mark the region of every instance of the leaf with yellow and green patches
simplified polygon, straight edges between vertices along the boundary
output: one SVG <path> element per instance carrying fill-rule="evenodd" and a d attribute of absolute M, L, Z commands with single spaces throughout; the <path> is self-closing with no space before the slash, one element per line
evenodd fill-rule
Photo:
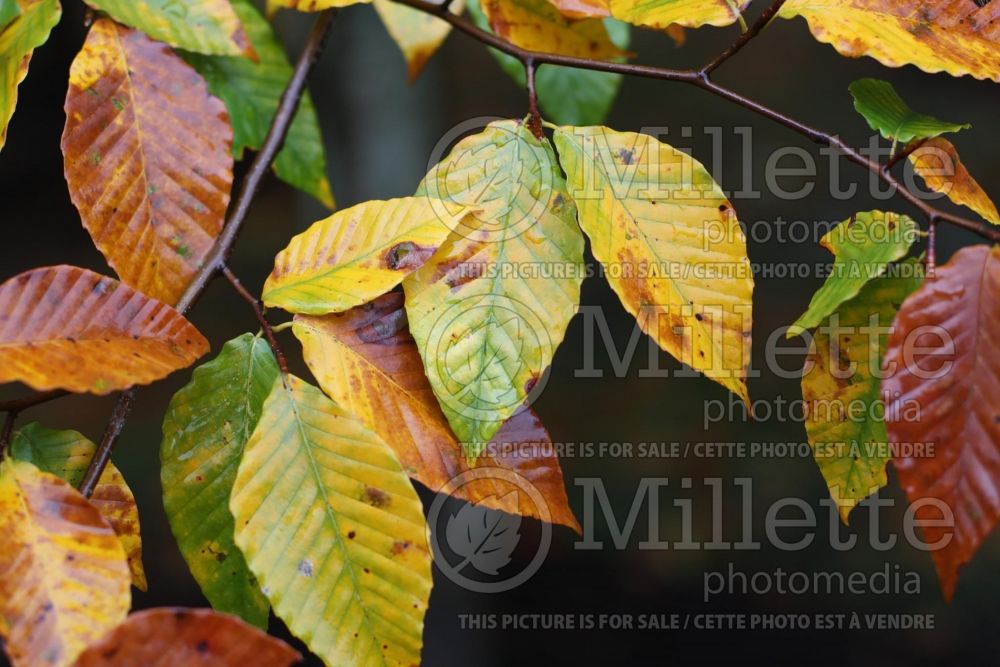
<path fill-rule="evenodd" d="M 533 51 L 604 60 L 625 57 L 628 53 L 620 49 L 611 41 L 604 23 L 599 19 L 587 19 L 572 21 L 563 16 L 556 7 L 546 0 L 482 0 L 481 6 L 494 33 L 501 38 L 519 47 Z"/>
<path fill-rule="evenodd" d="M 909 155 L 909 160 L 915 172 L 921 176 L 930 189 L 944 194 L 954 203 L 966 206 L 994 225 L 1000 225 L 1000 213 L 992 200 L 960 160 L 957 150 L 951 142 L 939 137 L 926 142 Z"/>
<path fill-rule="evenodd" d="M 919 234 L 919 229 L 915 221 L 907 216 L 890 212 L 872 211 L 854 214 L 850 219 L 839 224 L 822 237 L 819 244 L 834 254 L 834 262 L 829 276 L 813 296 L 807 309 L 789 328 L 786 334 L 789 338 L 817 326 L 828 317 L 844 302 L 855 297 L 867 282 L 883 274 L 891 263 L 904 257 Z"/>
<path fill-rule="evenodd" d="M 717 26 L 727 26 L 737 22 L 743 23 L 742 11 L 750 4 L 750 0 L 607 0 L 611 15 L 619 19 L 633 24 L 651 28 L 667 29 L 673 26 L 696 28 L 706 25 Z"/>
<path fill-rule="evenodd" d="M 0 462 L 0 595 L 0 637 L 14 667 L 63 667 L 71 664 L 80 652 L 125 620 L 130 602 L 128 565 L 122 544 L 98 510 L 67 482 L 24 461 L 8 459 Z"/>
<path fill-rule="evenodd" d="M 230 502 L 236 525 L 235 539 L 278 617 L 328 665 L 342 667 L 419 664 L 423 623 L 431 588 L 431 563 L 421 502 L 391 448 L 374 433 L 313 386 L 291 375 L 276 380 L 240 462 Z"/>
<path fill-rule="evenodd" d="M 237 615 L 256 626 L 266 629 L 269 607 L 243 557 L 233 542 L 234 520 L 228 508 L 228 502 L 244 447 L 256 425 L 265 399 L 280 372 L 266 341 L 247 333 L 226 343 L 216 358 L 196 368 L 189 383 L 173 396 L 164 418 L 160 454 L 164 509 L 181 553 L 206 597 L 215 609 Z"/>
<path fill-rule="evenodd" d="M 51 30 L 58 22 L 61 16 L 61 7 L 58 0 L 21 0 L 19 4 L 12 0 L 2 0 L 8 4 L 3 7 L 7 21 L 6 28 L 0 20 L 0 149 L 4 147 L 8 125 L 14 113 L 17 101 L 17 88 L 27 75 L 29 62 L 34 49 L 45 43 Z"/>
<path fill-rule="evenodd" d="M 583 238 L 575 221 L 575 209 L 549 143 L 535 138 L 525 125 L 510 120 L 490 123 L 484 131 L 461 140 L 448 156 L 428 173 L 419 189 L 455 216 L 464 210 L 478 209 L 464 218 L 428 262 L 404 281 L 407 314 L 430 384 L 454 432 L 467 448 L 467 455 L 474 459 L 508 419 L 543 388 L 542 379 L 576 309 L 583 275 Z"/>
<path fill-rule="evenodd" d="M 56 475 L 74 487 L 78 487 L 96 450 L 94 443 L 78 432 L 71 430 L 55 430 L 44 427 L 37 423 L 31 423 L 18 430 L 12 439 L 11 450 L 13 458 L 32 463 L 43 471 Z M 125 550 L 134 585 L 140 590 L 147 591 L 147 583 L 142 561 L 142 546 L 138 508 L 131 490 L 114 464 L 109 462 L 98 481 L 90 500 L 114 530 Z"/>
<path fill-rule="evenodd" d="M 437 50 L 451 31 L 451 25 L 439 18 L 391 0 L 375 0 L 374 7 L 390 35 L 399 47 L 407 63 L 409 83 L 414 82 L 430 58 Z M 465 0 L 452 0 L 449 6 L 449 11 L 455 14 L 461 14 Z"/>
<path fill-rule="evenodd" d="M 19 6 L 17 0 L 0 0 L 0 30 L 6 27 L 13 20 L 20 15 L 21 11 Z"/>
<path fill-rule="evenodd" d="M 859 502 L 887 484 L 886 465 L 891 458 L 880 395 L 882 357 L 895 315 L 903 301 L 921 285 L 923 277 L 922 264 L 912 259 L 895 266 L 897 274 L 878 277 L 866 284 L 856 296 L 838 306 L 824 326 L 819 327 L 812 339 L 801 383 L 805 412 L 805 427 L 814 456 L 842 519 L 846 524 L 850 512 Z"/>
<path fill-rule="evenodd" d="M 803 17 L 817 40 L 831 45 L 842 55 L 849 57 L 871 56 L 889 68 L 911 63 L 926 72 L 934 73 L 943 71 L 954 76 L 970 75 L 978 79 L 1000 80 L 1000 10 L 995 2 L 940 0 L 787 0 L 776 15 L 785 18 Z"/>
<path fill-rule="evenodd" d="M 627 310 L 637 318 L 640 328 L 668 353 L 749 401 L 745 380 L 750 360 L 753 279 L 744 236 L 732 206 L 704 166 L 685 153 L 644 134 L 618 132 L 605 127 L 559 127 L 554 138 L 563 169 L 567 172 L 569 193 L 576 202 L 580 224 L 591 241 L 592 253 L 604 266 L 610 284 Z"/>
<path fill-rule="evenodd" d="M 268 16 L 272 15 L 279 9 L 284 8 L 297 10 L 303 12 L 318 12 L 326 9 L 346 7 L 355 4 L 368 4 L 374 0 L 267 0 L 267 8 L 266 12 Z"/>

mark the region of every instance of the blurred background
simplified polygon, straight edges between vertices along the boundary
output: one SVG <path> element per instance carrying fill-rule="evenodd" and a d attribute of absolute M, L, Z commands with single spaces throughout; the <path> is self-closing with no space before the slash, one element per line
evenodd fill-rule
<path fill-rule="evenodd" d="M 841 554 L 828 545 L 831 516 L 818 502 L 828 494 L 814 460 L 800 457 L 608 458 L 573 457 L 562 460 L 571 505 L 580 517 L 584 494 L 575 479 L 600 477 L 621 524 L 644 477 L 670 478 L 659 500 L 663 536 L 674 540 L 681 515 L 672 503 L 676 495 L 693 499 L 696 539 L 709 540 L 713 495 L 703 479 L 722 478 L 725 535 L 737 540 L 745 506 L 735 478 L 751 478 L 755 537 L 765 543 L 761 551 L 643 551 L 648 508 L 643 505 L 628 549 L 612 550 L 604 521 L 598 516 L 597 533 L 607 548 L 591 552 L 573 548 L 579 538 L 566 528 L 555 527 L 549 556 L 532 580 L 510 592 L 492 595 L 467 592 L 437 572 L 425 633 L 424 664 L 432 666 L 679 664 L 749 662 L 832 664 L 996 662 L 1000 616 L 1000 534 L 990 537 L 961 576 L 953 604 L 943 603 L 930 557 L 904 543 L 882 553 L 868 546 L 869 514 L 858 510 L 842 533 L 859 535 L 859 547 Z M 353 6 L 339 14 L 310 86 L 324 132 L 331 184 L 339 206 L 411 194 L 424 174 L 432 147 L 454 125 L 476 116 L 523 117 L 527 98 L 479 42 L 453 33 L 414 85 L 407 85 L 404 61 L 370 6 Z M 882 203 L 869 195 L 865 171 L 842 163 L 840 184 L 858 183 L 858 196 L 842 202 L 828 193 L 829 158 L 819 158 L 816 145 L 772 122 L 684 84 L 627 78 L 606 124 L 616 129 L 669 128 L 665 140 L 692 153 L 712 169 L 727 192 L 745 187 L 744 160 L 761 197 L 733 197 L 740 220 L 768 229 L 777 219 L 833 222 L 875 207 L 914 213 L 897 200 Z M 818 127 L 837 132 L 853 146 L 866 146 L 870 131 L 853 110 L 847 84 L 866 75 L 890 80 L 913 109 L 974 126 L 952 138 L 970 171 L 994 198 L 1000 197 L 1000 157 L 996 124 L 1000 88 L 994 83 L 925 74 L 912 67 L 887 69 L 870 59 L 847 60 L 811 38 L 803 20 L 779 21 L 715 74 L 717 81 Z M 59 147 L 69 64 L 84 40 L 82 3 L 66 0 L 64 17 L 45 46 L 35 52 L 0 160 L 0 280 L 32 267 L 69 263 L 108 273 L 68 198 Z M 797 421 L 739 419 L 702 426 L 705 401 L 731 402 L 723 388 L 703 378 L 640 377 L 648 363 L 644 338 L 626 376 L 614 378 L 609 354 L 598 344 L 595 363 L 605 378 L 574 377 L 584 363 L 583 318 L 574 318 L 537 408 L 555 442 L 805 442 L 804 427 Z M 206 604 L 180 556 L 163 513 L 158 468 L 160 424 L 168 399 L 190 377 L 190 368 L 139 392 L 136 407 L 113 457 L 139 500 L 149 593 L 133 591 L 135 607 Z M 933 615 L 934 630 L 749 631 L 475 630 L 462 627 L 469 614 L 659 614 L 704 612 L 840 614 L 913 613 Z M 920 594 L 819 595 L 733 594 L 702 600 L 706 572 L 725 571 L 730 563 L 740 572 L 878 572 L 916 572 Z M 318 204 L 269 176 L 233 255 L 233 268 L 251 290 L 258 292 L 278 250 L 325 212 Z M 771 333 L 799 316 L 823 277 L 758 278 L 754 298 L 754 364 L 762 373 L 749 384 L 751 396 L 763 406 L 800 398 L 799 379 L 778 377 L 763 364 L 763 345 Z M 699 66 L 737 37 L 739 28 L 689 30 L 682 48 L 660 33 L 634 29 L 631 47 L 638 62 L 677 67 Z M 804 551 L 786 552 L 768 547 L 762 524 L 769 504 L 783 497 L 799 497 L 815 508 L 820 521 L 815 544 Z M 767 193 L 763 176 L 768 154 L 783 146 L 800 146 L 818 157 L 817 188 L 805 199 L 788 201 Z M 223 341 L 257 327 L 252 314 L 223 281 L 216 281 L 190 316 L 218 350 Z M 79 396 L 34 408 L 19 418 L 100 438 L 114 399 Z M 748 244 L 752 262 L 771 267 L 794 261 L 827 262 L 831 257 L 811 240 L 795 244 L 758 236 Z M 627 345 L 634 324 L 603 280 L 594 277 L 585 281 L 582 301 L 603 308 L 619 354 Z M 311 17 L 283 11 L 275 22 L 294 60 L 311 24 Z M 903 495 L 892 480 L 882 495 L 897 505 L 882 512 L 882 533 L 901 534 Z M 977 238 L 943 225 L 939 233 L 939 262 Z M 307 377 L 291 334 L 281 334 L 297 372 Z M 705 127 L 721 127 L 721 169 Z M 0 387 L 2 399 L 25 394 L 25 386 Z M 789 371 L 801 366 L 801 353 L 781 360 Z M 752 127 L 752 157 L 738 128 Z M 659 367 L 677 371 L 679 364 L 661 354 Z M 526 520 L 521 528 L 529 541 L 539 528 Z M 692 477 L 693 489 L 680 491 L 678 481 Z M 281 622 L 272 618 L 272 633 L 286 634 Z"/>

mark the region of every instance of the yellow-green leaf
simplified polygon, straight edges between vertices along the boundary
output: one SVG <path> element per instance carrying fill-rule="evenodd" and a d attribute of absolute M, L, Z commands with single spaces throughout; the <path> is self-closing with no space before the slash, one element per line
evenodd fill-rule
<path fill-rule="evenodd" d="M 78 487 L 96 449 L 94 443 L 78 432 L 71 430 L 55 430 L 44 427 L 37 423 L 31 423 L 18 430 L 14 435 L 11 444 L 11 451 L 14 458 L 32 463 L 43 471 L 56 475 L 74 487 Z M 142 561 L 142 547 L 138 509 L 134 497 L 123 476 L 113 463 L 109 462 L 98 481 L 90 500 L 113 529 L 124 547 L 132 577 L 132 583 L 140 590 L 144 591 L 148 588 Z"/>
<path fill-rule="evenodd" d="M 318 389 L 291 375 L 276 380 L 240 464 L 230 503 L 236 523 L 235 540 L 280 619 L 331 667 L 419 664 L 423 623 L 431 588 L 431 564 L 421 503 L 391 448 Z"/>
<path fill-rule="evenodd" d="M 889 68 L 911 64 L 931 73 L 944 71 L 954 76 L 970 75 L 979 79 L 1000 80 L 1000 25 L 996 3 L 991 2 L 944 0 L 788 0 L 779 11 L 778 16 L 788 18 L 799 16 L 805 18 L 814 37 L 819 41 L 830 44 L 842 55 L 849 57 L 871 56 Z"/>
<path fill-rule="evenodd" d="M 429 172 L 419 189 L 455 213 L 477 206 L 479 210 L 465 217 L 424 266 L 404 281 L 407 313 L 431 386 L 455 434 L 474 458 L 508 418 L 543 387 L 539 384 L 577 308 L 583 271 L 583 238 L 575 222 L 575 210 L 549 143 L 535 138 L 525 126 L 514 121 L 499 121 L 458 143 L 447 157 Z"/>
<path fill-rule="evenodd" d="M 854 106 L 857 112 L 865 118 L 871 128 L 877 131 L 885 138 L 907 143 L 914 139 L 935 137 L 941 134 L 971 128 L 970 124 L 961 124 L 943 121 L 931 116 L 914 112 L 902 99 L 889 82 L 870 78 L 856 80 L 849 86 L 849 90 L 854 99 Z"/>
<path fill-rule="evenodd" d="M 412 83 L 417 78 L 429 59 L 437 50 L 451 31 L 451 26 L 443 20 L 426 13 L 391 0 L 374 0 L 374 6 L 390 35 L 399 47 L 407 63 L 408 69 L 408 80 Z M 452 0 L 449 6 L 449 11 L 455 14 L 460 14 L 464 6 L 464 0 Z"/>
<path fill-rule="evenodd" d="M 895 274 L 876 278 L 864 286 L 855 297 L 839 305 L 825 325 L 820 327 L 812 339 L 801 384 L 805 410 L 805 427 L 817 463 L 845 524 L 851 510 L 863 499 L 886 484 L 886 464 L 892 457 L 887 438 L 880 395 L 881 363 L 891 324 L 900 305 L 922 282 L 922 264 L 912 259 L 894 266 Z"/>
<path fill-rule="evenodd" d="M 597 59 L 612 59 L 629 55 L 612 43 L 602 19 L 587 19 L 572 21 L 563 16 L 556 7 L 546 0 L 481 0 L 481 6 L 495 34 L 521 48 L 539 52 L 556 53 L 569 56 Z"/>
<path fill-rule="evenodd" d="M 65 481 L 26 462 L 10 459 L 0 462 L 0 595 L 0 636 L 14 667 L 61 666 L 70 665 L 79 653 L 125 619 L 130 603 L 129 585 L 130 577 L 124 549 L 112 529 L 93 505 Z"/>
<path fill-rule="evenodd" d="M 116 21 L 137 29 L 154 39 L 188 51 L 213 55 L 226 55 L 256 57 L 251 44 L 229 0 L 85 0 L 91 7 L 104 12 Z"/>
<path fill-rule="evenodd" d="M 17 0 L 0 0 L 0 31 L 4 28 L 15 18 L 20 15 L 21 11 Z"/>
<path fill-rule="evenodd" d="M 891 263 L 905 256 L 919 233 L 918 225 L 908 216 L 890 212 L 872 211 L 858 213 L 835 227 L 821 238 L 820 245 L 834 254 L 834 262 L 829 276 L 813 296 L 807 309 L 789 328 L 786 335 L 792 337 L 817 326 L 834 312 L 840 304 L 855 297 L 867 282 L 883 274 Z"/>
<path fill-rule="evenodd" d="M 422 265 L 447 236 L 454 221 L 445 211 L 444 206 L 425 197 L 408 197 L 384 201 L 373 200 L 340 211 L 314 224 L 306 231 L 292 238 L 288 246 L 276 256 L 274 269 L 266 281 L 263 290 L 263 302 L 270 307 L 278 307 L 290 312 L 315 315 L 342 311 L 371 300 L 398 285 L 404 277 Z"/>
<path fill-rule="evenodd" d="M 267 0 L 267 15 L 273 15 L 279 8 L 284 8 L 293 9 L 304 12 L 316 12 L 332 8 L 337 8 L 349 6 L 355 4 L 367 4 L 372 2 L 372 0 Z"/>
<path fill-rule="evenodd" d="M 20 13 L 16 17 L 10 16 L 10 23 L 4 28 L 0 26 L 0 149 L 4 147 L 8 125 L 14 112 L 17 100 L 17 88 L 27 75 L 29 63 L 33 50 L 47 41 L 50 31 L 58 22 L 61 16 L 61 7 L 58 0 L 22 0 L 15 8 Z"/>
<path fill-rule="evenodd" d="M 993 224 L 1000 225 L 1000 215 L 995 204 L 962 163 L 955 147 L 948 141 L 942 138 L 935 138 L 926 142 L 911 154 L 909 158 L 915 172 L 921 176 L 930 189 L 945 194 L 951 201 L 968 207 Z"/>
<path fill-rule="evenodd" d="M 607 0 L 612 15 L 616 18 L 637 25 L 653 28 L 666 29 L 673 25 L 691 28 L 697 28 L 705 25 L 720 26 L 730 25 L 738 21 L 742 22 L 742 11 L 750 4 L 750 0 Z"/>
<path fill-rule="evenodd" d="M 247 333 L 226 343 L 217 357 L 194 370 L 191 381 L 173 396 L 164 418 L 160 454 L 164 509 L 181 553 L 206 597 L 215 609 L 236 614 L 260 628 L 267 628 L 269 607 L 243 557 L 233 542 L 234 520 L 228 508 L 228 502 L 244 447 L 257 423 L 265 400 L 280 372 L 266 341 Z"/>
<path fill-rule="evenodd" d="M 563 168 L 568 176 L 569 191 L 577 205 L 580 224 L 590 238 L 593 255 L 604 265 L 608 280 L 627 310 L 636 317 L 641 329 L 655 340 L 662 349 L 749 401 L 745 381 L 750 358 L 752 274 L 743 233 L 732 206 L 706 169 L 697 160 L 647 135 L 615 131 L 605 127 L 561 127 L 556 130 L 555 141 Z"/>

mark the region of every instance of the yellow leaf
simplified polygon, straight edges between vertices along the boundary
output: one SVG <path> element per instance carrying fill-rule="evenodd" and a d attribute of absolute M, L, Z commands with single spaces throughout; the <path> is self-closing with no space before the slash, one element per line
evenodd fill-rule
<path fill-rule="evenodd" d="M 126 616 L 130 603 L 128 566 L 122 545 L 96 508 L 66 482 L 25 462 L 11 459 L 0 463 L 0 568 L 0 633 L 14 667 L 45 665 L 56 667 L 70 664 L 82 650 L 119 624 Z"/>
<path fill-rule="evenodd" d="M 568 178 L 569 193 L 577 203 L 579 222 L 591 240 L 592 253 L 604 266 L 610 283 L 627 310 L 637 318 L 640 328 L 677 359 L 700 371 L 748 401 L 745 379 L 750 357 L 752 274 L 743 234 L 732 206 L 705 168 L 690 156 L 647 135 L 616 131 L 603 127 L 562 127 L 556 130 L 555 143 Z"/>
<path fill-rule="evenodd" d="M 390 35 L 402 51 L 408 66 L 408 79 L 410 83 L 416 80 L 429 58 L 434 54 L 451 31 L 451 25 L 441 19 L 391 0 L 375 0 L 374 6 Z M 464 7 L 464 0 L 452 0 L 448 10 L 455 14 L 460 14 Z"/>
<path fill-rule="evenodd" d="M 320 314 L 343 311 L 366 302 L 398 285 L 404 277 L 422 265 L 444 240 L 454 222 L 444 211 L 443 206 L 424 197 L 408 197 L 384 201 L 370 201 L 340 211 L 312 225 L 309 229 L 293 238 L 287 247 L 276 256 L 274 269 L 263 287 L 264 304 L 297 313 Z"/>
<path fill-rule="evenodd" d="M 968 207 L 993 224 L 1000 225 L 1000 215 L 995 204 L 963 165 L 953 144 L 942 138 L 935 138 L 926 142 L 910 155 L 909 159 L 916 173 L 922 177 L 930 189 L 945 194 L 951 201 Z"/>
<path fill-rule="evenodd" d="M 604 60 L 627 56 L 627 52 L 620 50 L 611 40 L 601 19 L 586 19 L 572 22 L 562 15 L 557 8 L 545 0 L 481 0 L 481 5 L 494 32 L 500 37 L 519 47 L 533 51 Z"/>
<path fill-rule="evenodd" d="M 331 667 L 416 664 L 420 662 L 423 622 L 431 587 L 431 564 L 421 503 L 391 448 L 318 389 L 291 375 L 277 379 L 240 463 L 229 506 L 235 518 L 235 539 L 278 617 Z"/>
<path fill-rule="evenodd" d="M 572 19 L 593 18 L 601 18 L 610 17 L 611 15 L 607 0 L 548 0 L 565 16 Z"/>
<path fill-rule="evenodd" d="M 0 150 L 5 143 L 8 124 L 14 112 L 17 101 L 17 88 L 27 75 L 29 62 L 34 49 L 46 42 L 51 30 L 58 22 L 61 16 L 61 6 L 57 0 L 23 0 L 19 3 L 20 14 L 4 27 L 0 27 Z"/>
<path fill-rule="evenodd" d="M 284 8 L 293 9 L 304 12 L 316 12 L 331 8 L 335 8 L 346 7 L 354 4 L 371 3 L 373 0 L 267 0 L 267 14 L 270 16 L 280 8 Z"/>
<path fill-rule="evenodd" d="M 727 26 L 742 20 L 741 11 L 750 4 L 750 0 L 682 0 L 608 0 L 612 16 L 621 20 L 637 25 L 660 29 L 666 29 L 673 25 L 690 28 L 697 28 L 705 25 L 720 26 Z"/>
<path fill-rule="evenodd" d="M 979 79 L 1000 80 L 1000 7 L 994 2 L 942 0 L 787 0 L 777 15 L 786 19 L 800 16 L 806 19 L 814 38 L 831 45 L 842 55 L 850 57 L 870 56 L 887 66 L 895 68 L 909 63 L 929 73 L 945 71 L 953 76 L 971 75 Z"/>

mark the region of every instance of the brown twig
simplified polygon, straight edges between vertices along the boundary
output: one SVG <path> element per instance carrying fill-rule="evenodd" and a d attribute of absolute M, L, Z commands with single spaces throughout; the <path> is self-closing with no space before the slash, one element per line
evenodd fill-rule
<path fill-rule="evenodd" d="M 68 395 L 71 393 L 64 390 L 53 390 L 51 391 L 41 392 L 17 399 L 0 402 L 0 412 L 19 412 L 34 406 Z"/>
<path fill-rule="evenodd" d="M 253 199 L 261 182 L 281 148 L 305 90 L 307 79 L 318 57 L 336 11 L 331 9 L 321 12 L 317 18 L 290 80 L 282 96 L 265 141 L 248 170 L 222 232 L 205 261 L 202 269 L 177 303 L 176 308 L 182 315 L 188 312 L 219 272 L 223 270 L 248 213 Z M 102 439 L 81 482 L 80 491 L 89 498 L 109 459 L 115 444 L 127 420 L 136 391 L 134 387 L 120 394 Z"/>
<path fill-rule="evenodd" d="M 870 159 L 844 142 L 838 137 L 810 126 L 712 81 L 705 69 L 712 67 L 712 62 L 699 70 L 682 70 L 652 66 L 605 61 L 526 50 L 477 27 L 465 19 L 449 12 L 439 13 L 437 3 L 421 0 L 393 0 L 399 3 L 439 17 L 452 25 L 456 29 L 483 43 L 518 59 L 523 63 L 532 62 L 536 66 L 547 64 L 684 83 L 697 87 L 783 125 L 819 144 L 833 148 L 850 161 L 864 167 L 893 187 L 899 196 L 918 209 L 928 218 L 946 222 L 967 230 L 993 242 L 1000 242 L 1000 230 L 967 218 L 945 212 L 930 205 L 908 190 L 894 176 L 882 170 L 882 165 Z M 778 0 L 764 12 L 768 12 L 776 5 L 780 6 L 785 0 Z M 763 25 L 758 21 L 754 26 L 758 33 Z M 752 29 L 743 35 L 757 34 Z"/>
<path fill-rule="evenodd" d="M 786 0 L 777 0 L 767 7 L 754 24 L 726 49 L 700 70 L 701 74 L 706 77 L 718 67 L 738 52 L 767 26 L 777 13 Z"/>
<path fill-rule="evenodd" d="M 4 457 L 7 455 L 15 421 L 16 421 L 18 415 L 18 411 L 13 410 L 8 411 L 1 431 L 0 432 L 0 458 Z"/>
<path fill-rule="evenodd" d="M 287 375 L 288 371 L 287 360 L 277 341 L 273 327 L 267 319 L 260 301 L 247 290 L 228 266 L 224 265 L 222 269 L 223 274 L 240 297 L 244 299 L 251 307 L 271 348 L 272 352 L 283 375 Z"/>
<path fill-rule="evenodd" d="M 926 138 L 916 140 L 912 141 L 887 159 L 882 168 L 883 173 L 888 173 L 894 166 L 908 157 L 927 142 Z"/>
<path fill-rule="evenodd" d="M 535 75 L 537 67 L 533 60 L 524 61 L 524 65 L 526 76 L 526 86 L 528 97 L 529 112 L 528 125 L 533 135 L 540 140 L 544 137 L 542 126 L 542 121 L 538 106 L 535 79 Z"/>

